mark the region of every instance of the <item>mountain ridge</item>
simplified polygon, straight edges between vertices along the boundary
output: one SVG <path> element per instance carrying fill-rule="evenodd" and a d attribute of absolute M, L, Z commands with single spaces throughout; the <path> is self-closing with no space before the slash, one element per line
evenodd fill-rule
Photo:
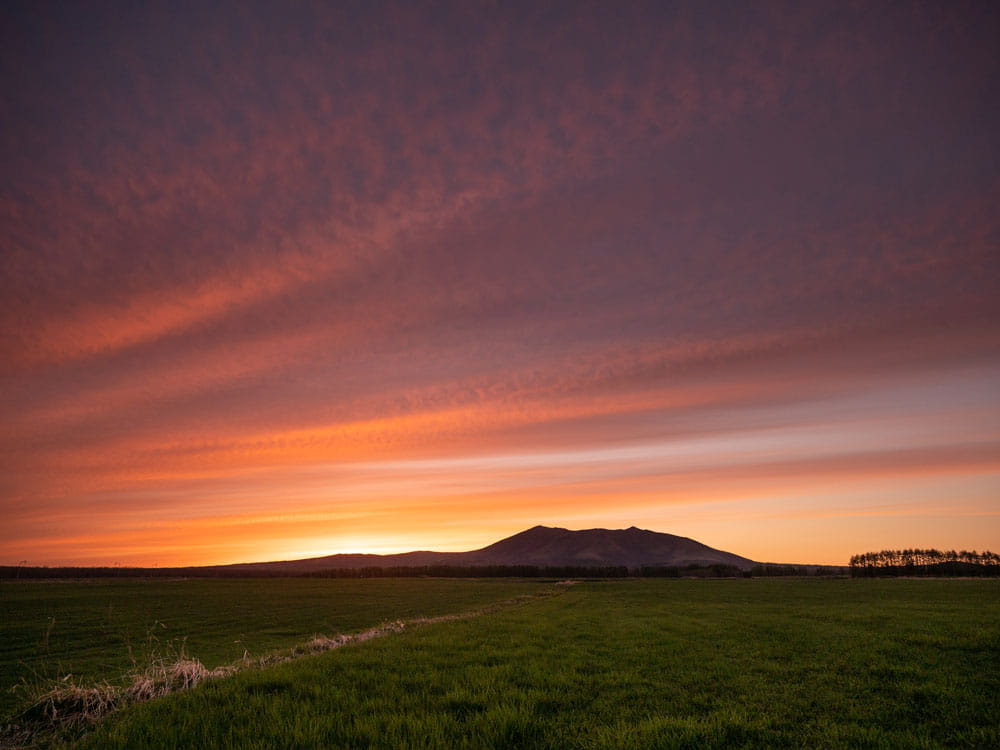
<path fill-rule="evenodd" d="M 384 555 L 365 553 L 345 553 L 295 560 L 242 563 L 206 567 L 215 570 L 233 570 L 302 573 L 341 568 L 386 567 L 414 567 L 444 565 L 465 567 L 482 566 L 601 567 L 622 566 L 633 568 L 645 566 L 728 565 L 747 571 L 756 564 L 753 560 L 709 546 L 687 537 L 631 527 L 624 529 L 597 528 L 577 530 L 537 525 L 479 549 L 463 552 L 439 552 L 424 550 Z"/>

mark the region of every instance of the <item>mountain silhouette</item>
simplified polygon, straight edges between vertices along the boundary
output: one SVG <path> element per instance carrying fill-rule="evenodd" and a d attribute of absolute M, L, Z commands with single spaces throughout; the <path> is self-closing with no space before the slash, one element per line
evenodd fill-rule
<path fill-rule="evenodd" d="M 340 554 L 299 560 L 249 563 L 211 567 L 217 569 L 249 572 L 257 571 L 299 573 L 339 568 L 386 567 L 409 567 L 439 565 L 460 566 L 504 566 L 527 565 L 545 567 L 671 566 L 726 564 L 746 570 L 756 564 L 752 560 L 708 546 L 686 537 L 635 528 L 611 530 L 607 529 L 570 530 L 539 525 L 480 549 L 466 552 L 446 552 L 420 551 L 386 555 L 366 554 Z"/>

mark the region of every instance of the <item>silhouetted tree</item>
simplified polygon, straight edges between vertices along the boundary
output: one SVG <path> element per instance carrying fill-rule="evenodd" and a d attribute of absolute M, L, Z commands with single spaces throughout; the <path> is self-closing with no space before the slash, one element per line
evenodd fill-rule
<path fill-rule="evenodd" d="M 900 550 L 884 550 L 853 555 L 848 563 L 852 577 L 893 576 L 1000 576 L 1000 555 L 987 551 L 980 552 L 965 550 L 943 552 L 934 548 L 928 549 L 911 548 Z"/>

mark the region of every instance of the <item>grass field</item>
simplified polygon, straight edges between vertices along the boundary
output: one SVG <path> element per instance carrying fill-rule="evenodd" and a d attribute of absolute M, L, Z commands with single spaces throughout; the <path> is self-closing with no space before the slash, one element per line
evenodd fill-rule
<path fill-rule="evenodd" d="M 82 747 L 158 748 L 178 747 L 648 748 L 653 747 L 1000 747 L 1000 585 L 995 581 L 833 580 L 639 580 L 580 583 L 556 595 L 473 619 L 433 624 L 265 669 L 249 671 L 119 712 L 81 740 Z M 404 592 L 410 586 L 453 584 L 481 601 L 497 593 L 482 594 L 488 582 L 354 582 L 358 595 L 368 595 L 365 586 L 388 584 L 381 593 Z"/>
<path fill-rule="evenodd" d="M 542 584 L 495 580 L 473 584 L 452 580 L 328 580 L 321 579 L 193 580 L 175 581 L 114 581 L 31 583 L 0 583 L 0 717 L 6 717 L 23 703 L 26 689 L 68 675 L 82 682 L 119 681 L 127 671 L 146 666 L 154 658 L 174 659 L 182 649 L 211 668 L 240 659 L 246 651 L 253 658 L 277 649 L 288 649 L 316 635 L 355 632 L 389 620 L 457 612 L 538 590 Z"/>

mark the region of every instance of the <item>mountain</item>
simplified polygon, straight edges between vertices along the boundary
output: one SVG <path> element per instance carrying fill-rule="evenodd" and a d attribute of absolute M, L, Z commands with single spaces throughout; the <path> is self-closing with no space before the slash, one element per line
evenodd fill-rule
<path fill-rule="evenodd" d="M 602 567 L 613 566 L 673 566 L 723 564 L 749 570 L 755 563 L 747 558 L 712 548 L 689 538 L 632 527 L 618 530 L 598 529 L 579 530 L 536 526 L 483 548 L 466 552 L 444 552 L 422 551 L 386 555 L 364 554 L 341 554 L 299 560 L 240 564 L 212 567 L 219 570 L 303 573 L 335 568 L 386 567 L 409 567 L 439 565 L 460 566 L 503 566 L 526 565 L 545 567 L 570 566 Z"/>
<path fill-rule="evenodd" d="M 691 564 L 726 564 L 748 569 L 754 565 L 753 561 L 728 552 L 715 549 L 689 538 L 631 527 L 623 530 L 594 529 L 574 531 L 566 529 L 537 526 L 474 552 L 464 553 L 486 562 L 474 564 L 529 565 L 621 566 L 636 567 L 644 565 L 679 566 Z"/>

